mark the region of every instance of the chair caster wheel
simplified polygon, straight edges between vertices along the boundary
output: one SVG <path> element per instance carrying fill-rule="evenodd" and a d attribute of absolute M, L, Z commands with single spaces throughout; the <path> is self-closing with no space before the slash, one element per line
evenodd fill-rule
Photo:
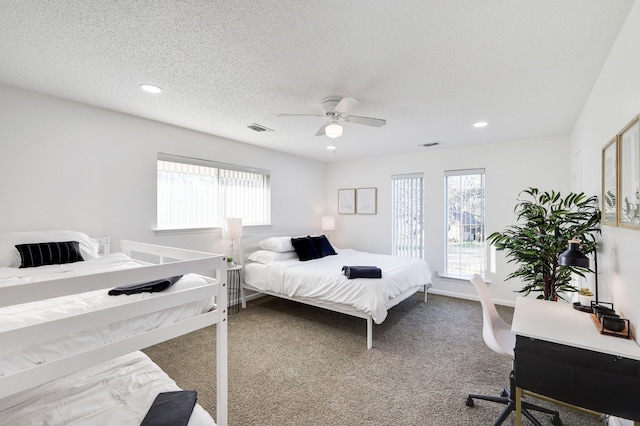
<path fill-rule="evenodd" d="M 510 392 L 505 388 L 504 387 L 500 394 L 501 397 L 508 397 L 510 396 Z"/>
<path fill-rule="evenodd" d="M 554 415 L 551 421 L 552 425 L 557 426 L 563 426 L 563 423 L 559 415 Z"/>
<path fill-rule="evenodd" d="M 470 397 L 469 396 L 466 400 L 466 401 L 465 405 L 469 407 L 474 407 L 475 405 L 473 399 Z"/>

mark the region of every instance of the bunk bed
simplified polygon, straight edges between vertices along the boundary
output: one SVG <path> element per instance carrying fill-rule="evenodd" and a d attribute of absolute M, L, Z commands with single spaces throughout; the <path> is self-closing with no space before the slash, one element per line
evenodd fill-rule
<path fill-rule="evenodd" d="M 314 243 L 319 241 L 318 257 L 300 256 L 300 250 L 295 250 L 291 242 L 292 237 L 274 236 L 260 241 L 257 248 L 248 247 L 248 261 L 245 265 L 241 290 L 242 308 L 246 307 L 246 290 L 275 296 L 365 319 L 367 323 L 367 350 L 373 347 L 373 323 L 380 324 L 386 319 L 388 310 L 420 290 L 424 291 L 424 301 L 427 302 L 427 289 L 432 286 L 430 266 L 423 260 L 365 252 L 349 249 L 341 249 L 333 247 L 324 236 L 309 237 Z M 374 266 L 381 271 L 381 278 L 348 278 L 342 268 L 349 265 L 361 265 Z"/>
<path fill-rule="evenodd" d="M 228 406 L 227 385 L 227 317 L 226 258 L 220 255 L 129 241 L 121 241 L 122 253 L 110 253 L 109 238 L 91 239 L 84 234 L 67 231 L 53 231 L 40 233 L 0 233 L 0 424 L 100 424 L 139 425 L 160 393 L 180 392 L 178 386 L 140 350 L 150 346 L 211 325 L 216 325 L 216 421 L 197 403 L 187 417 L 189 426 L 211 425 L 226 426 Z M 46 242 L 77 237 L 83 261 L 26 268 L 15 265 L 15 254 L 8 245 L 17 241 Z M 175 277 L 173 285 L 163 291 L 114 296 L 107 295 L 109 289 L 138 285 L 163 283 L 167 277 Z M 104 249 L 98 254 L 98 241 Z"/>

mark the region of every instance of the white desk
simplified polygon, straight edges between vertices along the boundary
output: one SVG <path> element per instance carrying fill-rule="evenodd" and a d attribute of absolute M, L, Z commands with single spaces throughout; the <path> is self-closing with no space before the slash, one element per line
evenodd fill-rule
<path fill-rule="evenodd" d="M 631 360 L 640 360 L 640 346 L 633 340 L 599 334 L 589 314 L 573 309 L 572 305 L 564 302 L 545 301 L 532 298 L 518 297 L 516 302 L 512 324 L 512 330 L 516 335 L 535 340 L 557 344 L 572 348 L 577 348 L 601 354 L 613 355 Z M 518 385 L 518 374 L 516 370 L 516 424 L 521 425 L 521 410 L 520 399 L 523 391 Z M 516 350 L 516 368 L 518 364 L 518 354 Z M 637 420 L 634 425 L 640 425 Z"/>

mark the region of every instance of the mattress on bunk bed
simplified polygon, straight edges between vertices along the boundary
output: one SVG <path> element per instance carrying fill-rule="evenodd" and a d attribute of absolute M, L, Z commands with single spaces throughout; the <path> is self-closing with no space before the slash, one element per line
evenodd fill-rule
<path fill-rule="evenodd" d="M 58 338 L 44 339 L 36 344 L 23 345 L 17 344 L 10 348 L 0 349 L 0 374 L 7 374 L 59 359 L 71 354 L 99 347 L 105 343 L 123 339 L 160 326 L 177 322 L 211 310 L 214 306 L 214 300 L 210 298 L 122 321 L 117 321 L 104 328 L 87 330 Z M 131 295 L 111 296 L 107 294 L 108 289 L 104 289 L 0 308 L 0 331 L 7 331 L 20 327 L 38 324 L 71 315 L 117 305 L 125 301 L 130 302 L 155 297 L 154 293 L 143 293 Z M 34 268 L 22 268 L 4 267 L 0 268 L 0 294 L 3 286 L 30 282 L 45 281 L 50 279 L 132 268 L 141 265 L 123 253 L 115 253 L 109 255 L 76 263 L 42 266 Z M 170 293 L 182 289 L 204 284 L 204 279 L 196 274 L 186 274 L 164 293 Z"/>
<path fill-rule="evenodd" d="M 386 319 L 391 300 L 412 290 L 416 291 L 423 286 L 431 287 L 431 269 L 424 260 L 364 252 L 348 249 L 336 249 L 337 254 L 306 261 L 293 259 L 263 263 L 253 262 L 245 265 L 244 281 L 252 289 L 260 291 L 268 291 L 294 298 L 304 298 L 346 305 L 371 316 L 375 323 L 380 324 Z M 376 266 L 382 270 L 382 278 L 362 278 L 348 279 L 342 271 L 342 266 Z"/>
<path fill-rule="evenodd" d="M 139 425 L 151 406 L 158 393 L 181 390 L 174 381 L 144 353 L 139 351 L 99 364 L 33 389 L 15 394 L 0 400 L 0 424 L 20 426 L 61 425 Z M 214 420 L 200 405 L 196 404 L 188 424 L 190 426 L 215 425 Z"/>

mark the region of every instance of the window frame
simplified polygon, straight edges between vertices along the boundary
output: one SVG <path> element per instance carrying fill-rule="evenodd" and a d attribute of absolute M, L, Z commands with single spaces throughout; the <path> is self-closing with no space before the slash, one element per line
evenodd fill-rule
<path fill-rule="evenodd" d="M 424 204 L 425 200 L 425 189 L 424 172 L 415 173 L 401 174 L 391 176 L 392 182 L 391 199 L 392 197 L 392 245 L 391 250 L 393 256 L 401 256 L 413 258 L 424 259 L 425 253 L 425 238 L 424 215 L 425 208 Z M 419 243 L 419 249 L 417 254 L 410 250 L 401 251 L 398 247 L 399 241 L 397 207 L 396 203 L 397 201 L 395 181 L 404 180 L 419 179 L 419 195 L 420 199 L 413 203 L 414 207 L 418 207 L 418 213 L 414 209 L 413 213 L 420 219 L 417 225 L 420 228 L 418 237 Z M 414 194 L 418 194 L 418 190 L 416 187 Z"/>
<path fill-rule="evenodd" d="M 200 230 L 207 230 L 221 228 L 225 217 L 243 217 L 243 226 L 271 226 L 271 195 L 270 180 L 271 174 L 269 170 L 196 158 L 158 152 L 156 162 L 156 232 L 187 231 L 196 232 Z M 192 166 L 208 168 L 215 172 L 214 182 L 211 186 L 216 186 L 212 195 L 213 210 L 211 214 L 214 218 L 210 223 L 203 222 L 194 224 L 176 223 L 170 220 L 161 221 L 161 203 L 160 162 L 176 163 L 185 166 Z M 233 184 L 232 172 L 260 176 L 264 180 L 259 184 L 263 185 L 262 191 L 259 197 L 257 211 L 247 215 L 238 210 L 237 203 L 246 198 L 246 194 L 240 199 L 235 201 L 235 208 L 231 210 L 229 199 L 230 194 L 228 185 L 225 185 L 225 179 Z M 204 176 L 204 174 L 195 174 L 192 176 Z M 256 215 L 262 220 L 255 221 Z M 257 188 L 248 188 L 249 192 Z"/>
<path fill-rule="evenodd" d="M 444 174 L 444 222 L 444 276 L 456 278 L 467 278 L 476 272 L 484 277 L 487 268 L 486 239 L 486 168 L 473 168 L 471 169 L 445 170 Z M 480 270 L 473 269 L 469 272 L 465 271 L 463 267 L 464 257 L 462 253 L 462 238 L 459 244 L 460 248 L 459 262 L 459 266 L 457 270 L 451 270 L 450 259 L 450 229 L 451 225 L 450 220 L 449 178 L 456 177 L 470 176 L 471 175 L 481 175 L 481 181 L 482 199 L 480 205 L 480 212 L 481 220 L 476 227 L 480 227 L 480 239 L 474 238 L 474 240 L 483 243 L 478 252 L 482 253 L 481 259 L 477 262 L 480 266 Z M 460 211 L 462 212 L 463 208 L 461 204 Z"/>

